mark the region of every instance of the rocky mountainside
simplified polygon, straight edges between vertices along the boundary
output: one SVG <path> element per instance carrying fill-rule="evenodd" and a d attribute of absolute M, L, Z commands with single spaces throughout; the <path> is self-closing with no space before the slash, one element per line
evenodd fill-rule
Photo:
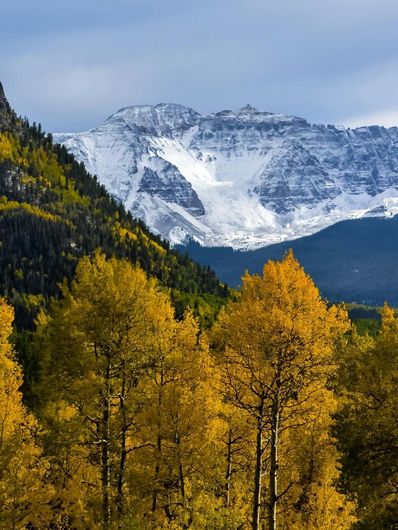
<path fill-rule="evenodd" d="M 11 124 L 16 122 L 16 118 L 15 114 L 12 110 L 5 95 L 3 87 L 0 81 L 0 130 L 10 130 Z"/>
<path fill-rule="evenodd" d="M 303 118 L 260 111 L 248 105 L 237 111 L 227 110 L 204 117 L 189 108 L 174 104 L 160 104 L 155 106 L 134 106 L 119 110 L 98 127 L 86 132 L 54 135 L 92 173 L 97 175 L 102 184 L 136 216 L 140 217 L 153 231 L 175 243 L 191 238 L 206 246 L 228 246 L 241 249 L 255 248 L 308 235 L 342 220 L 373 216 L 391 216 L 398 213 L 398 129 L 375 126 L 352 129 L 327 125 L 311 124 Z"/>

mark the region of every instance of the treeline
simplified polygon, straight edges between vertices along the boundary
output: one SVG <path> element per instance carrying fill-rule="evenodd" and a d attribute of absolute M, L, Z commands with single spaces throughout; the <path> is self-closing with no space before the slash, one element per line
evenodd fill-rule
<path fill-rule="evenodd" d="M 202 332 L 190 309 L 178 320 L 168 293 L 142 270 L 126 260 L 107 259 L 103 253 L 81 259 L 70 287 L 65 281 L 60 300 L 53 302 L 50 311 L 41 310 L 31 345 L 39 360 L 40 374 L 27 410 L 21 394 L 22 375 L 10 342 L 13 309 L 3 299 L 0 304 L 0 525 L 4 529 L 92 530 L 97 529 L 287 530 L 388 529 L 398 524 L 396 479 L 397 397 L 398 319 L 390 308 L 384 307 L 381 327 L 376 337 L 358 335 L 343 309 L 328 305 L 290 252 L 282 262 L 267 262 L 263 276 L 244 276 L 241 293 L 224 307 L 212 328 Z"/>

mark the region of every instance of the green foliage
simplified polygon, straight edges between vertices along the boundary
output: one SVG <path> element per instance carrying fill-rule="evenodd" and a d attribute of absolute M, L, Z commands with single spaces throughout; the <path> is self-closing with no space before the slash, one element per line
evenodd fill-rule
<path fill-rule="evenodd" d="M 363 335 L 368 334 L 372 336 L 375 336 L 379 330 L 381 321 L 380 311 L 381 313 L 381 307 L 376 307 L 359 304 L 347 303 L 345 306 L 352 321 L 359 335 Z"/>
<path fill-rule="evenodd" d="M 337 389 L 341 405 L 340 410 L 336 417 L 335 433 L 341 454 L 342 474 L 341 485 L 345 492 L 353 496 L 357 502 L 359 520 L 355 528 L 370 530 L 396 528 L 398 523 L 398 470 L 396 465 L 398 454 L 398 434 L 396 414 L 398 403 L 397 391 L 398 371 L 398 320 L 393 310 L 386 306 L 382 312 L 382 321 L 380 329 L 375 337 L 353 333 L 340 355 Z"/>
<path fill-rule="evenodd" d="M 353 320 L 353 323 L 359 335 L 363 335 L 368 334 L 375 337 L 380 327 L 380 319 L 370 319 L 362 318 L 360 319 Z"/>

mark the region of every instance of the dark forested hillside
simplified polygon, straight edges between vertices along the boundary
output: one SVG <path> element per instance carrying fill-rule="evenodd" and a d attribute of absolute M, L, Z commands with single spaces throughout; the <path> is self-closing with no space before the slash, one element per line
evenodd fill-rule
<path fill-rule="evenodd" d="M 213 267 L 220 279 L 233 286 L 239 285 L 241 277 L 246 269 L 251 273 L 260 273 L 265 262 L 270 259 L 280 259 L 290 247 L 308 273 L 313 277 L 324 296 L 333 301 L 353 302 L 370 305 L 382 305 L 385 301 L 394 306 L 398 305 L 398 216 L 391 218 L 365 218 L 341 222 L 310 236 L 250 251 L 235 251 L 231 248 L 205 248 L 196 243 L 191 243 L 186 247 L 181 247 L 181 251 L 187 251 L 192 259 Z"/>
<path fill-rule="evenodd" d="M 147 273 L 156 277 L 166 286 L 171 288 L 177 311 L 181 313 L 184 307 L 189 303 L 204 322 L 212 319 L 214 313 L 228 293 L 226 286 L 220 284 L 212 271 L 171 250 L 164 241 L 150 233 L 140 221 L 136 220 L 114 199 L 106 191 L 63 147 L 53 144 L 51 136 L 43 133 L 40 126 L 18 117 L 8 104 L 0 83 L 0 294 L 6 296 L 16 309 L 16 322 L 21 327 L 29 329 L 39 308 L 59 292 L 59 284 L 65 278 L 69 281 L 73 276 L 77 262 L 83 255 L 90 254 L 100 247 L 106 254 L 128 259 L 134 263 L 138 263 Z"/>

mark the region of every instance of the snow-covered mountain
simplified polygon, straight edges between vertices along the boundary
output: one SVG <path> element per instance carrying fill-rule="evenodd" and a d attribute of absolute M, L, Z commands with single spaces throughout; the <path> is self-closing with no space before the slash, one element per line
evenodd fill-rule
<path fill-rule="evenodd" d="M 229 246 L 242 249 L 254 248 L 311 234 L 338 221 L 367 216 L 391 216 L 398 213 L 398 129 L 375 126 L 351 129 L 329 125 L 311 124 L 302 118 L 260 111 L 248 105 L 237 111 L 228 110 L 204 116 L 187 107 L 174 104 L 160 104 L 155 106 L 134 106 L 121 109 L 107 119 L 103 125 L 86 132 L 53 135 L 56 141 L 62 143 L 136 216 L 142 218 L 151 229 L 174 243 L 182 242 L 188 236 L 207 246 Z"/>

